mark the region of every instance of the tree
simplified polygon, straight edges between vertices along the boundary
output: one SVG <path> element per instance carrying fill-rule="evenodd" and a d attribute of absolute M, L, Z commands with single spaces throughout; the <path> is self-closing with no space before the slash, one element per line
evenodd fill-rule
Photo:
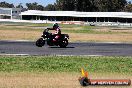
<path fill-rule="evenodd" d="M 4 1 L 5 2 L 0 2 L 0 7 L 10 8 L 14 8 L 14 5 L 12 4 L 10 4 Z"/>
<path fill-rule="evenodd" d="M 83 11 L 88 12 L 91 11 L 89 12 L 93 11 L 97 11 L 98 8 L 95 6 L 95 0 L 74 0 L 76 1 L 76 5 L 75 5 L 76 7 L 76 11 Z"/>
<path fill-rule="evenodd" d="M 131 12 L 132 12 L 132 6 L 131 2 L 128 2 L 128 3 L 125 8 L 124 11 Z"/>
<path fill-rule="evenodd" d="M 64 0 L 64 5 L 63 10 L 68 11 L 74 11 L 75 9 L 75 2 L 76 4 L 75 0 Z"/>
<path fill-rule="evenodd" d="M 104 12 L 111 11 L 108 9 L 110 9 L 112 4 L 111 1 L 112 0 L 95 0 L 95 3 L 97 4 L 95 4 L 97 7 L 98 8 L 97 11 Z"/>
<path fill-rule="evenodd" d="M 56 10 L 70 11 L 76 10 L 75 9 L 75 5 L 76 1 L 75 3 L 76 0 L 56 0 L 55 6 Z"/>
<path fill-rule="evenodd" d="M 64 8 L 64 0 L 56 0 L 55 6 L 56 10 L 63 10 Z"/>
<path fill-rule="evenodd" d="M 56 10 L 55 5 L 49 4 L 45 7 L 45 9 L 43 10 L 50 11 L 55 11 Z"/>
<path fill-rule="evenodd" d="M 96 6 L 98 7 L 98 11 L 107 12 L 112 12 L 123 11 L 124 8 L 127 3 L 127 1 L 125 0 L 96 0 Z"/>
<path fill-rule="evenodd" d="M 112 4 L 113 6 L 112 11 L 123 11 L 124 7 L 126 6 L 127 2 L 126 0 L 112 0 L 113 3 Z"/>
<path fill-rule="evenodd" d="M 108 12 L 106 11 L 110 12 L 123 11 L 124 7 L 126 6 L 127 2 L 126 0 L 56 0 L 56 2 L 55 6 L 57 9 L 58 10 L 62 10 L 66 11 L 64 10 L 73 11 L 87 11 L 85 12 L 91 11 L 89 12 L 94 11 L 99 11 Z"/>
<path fill-rule="evenodd" d="M 38 5 L 37 8 L 37 10 L 39 10 L 43 11 L 44 10 L 44 6 L 40 5 Z"/>
<path fill-rule="evenodd" d="M 19 3 L 18 7 L 17 5 L 16 8 L 23 8 L 22 3 Z"/>
<path fill-rule="evenodd" d="M 44 6 L 40 5 L 39 6 L 37 2 L 33 2 L 35 3 L 26 3 L 27 8 L 30 10 L 44 10 Z"/>

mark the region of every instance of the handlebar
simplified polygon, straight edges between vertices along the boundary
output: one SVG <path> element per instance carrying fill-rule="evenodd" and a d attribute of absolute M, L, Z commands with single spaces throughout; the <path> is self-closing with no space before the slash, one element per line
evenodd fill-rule
<path fill-rule="evenodd" d="M 47 28 L 47 30 L 50 30 L 52 28 Z"/>

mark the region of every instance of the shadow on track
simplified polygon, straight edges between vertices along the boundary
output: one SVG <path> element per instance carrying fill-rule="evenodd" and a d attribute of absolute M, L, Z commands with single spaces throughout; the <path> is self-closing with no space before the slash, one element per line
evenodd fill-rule
<path fill-rule="evenodd" d="M 52 47 L 54 46 L 48 48 L 63 48 L 61 47 L 54 47 L 56 46 Z M 76 48 L 74 47 L 65 47 L 68 48 Z M 63 49 L 65 49 L 64 47 Z"/>

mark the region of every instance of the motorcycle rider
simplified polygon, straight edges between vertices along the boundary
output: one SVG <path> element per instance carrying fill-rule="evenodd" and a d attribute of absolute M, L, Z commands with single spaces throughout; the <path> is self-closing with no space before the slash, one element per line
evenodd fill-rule
<path fill-rule="evenodd" d="M 55 34 L 54 32 L 55 38 L 54 37 L 53 42 L 59 41 L 57 40 L 59 39 L 61 34 L 61 30 L 58 24 L 59 23 L 55 23 L 53 26 L 53 28 L 47 28 L 50 30 L 55 30 Z"/>

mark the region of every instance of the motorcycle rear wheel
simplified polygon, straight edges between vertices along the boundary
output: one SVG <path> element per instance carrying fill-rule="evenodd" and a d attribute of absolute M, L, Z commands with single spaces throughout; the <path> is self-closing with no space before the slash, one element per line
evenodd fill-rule
<path fill-rule="evenodd" d="M 42 39 L 44 38 L 39 38 L 36 42 L 36 46 L 40 47 L 44 46 L 45 42 L 46 41 Z"/>

